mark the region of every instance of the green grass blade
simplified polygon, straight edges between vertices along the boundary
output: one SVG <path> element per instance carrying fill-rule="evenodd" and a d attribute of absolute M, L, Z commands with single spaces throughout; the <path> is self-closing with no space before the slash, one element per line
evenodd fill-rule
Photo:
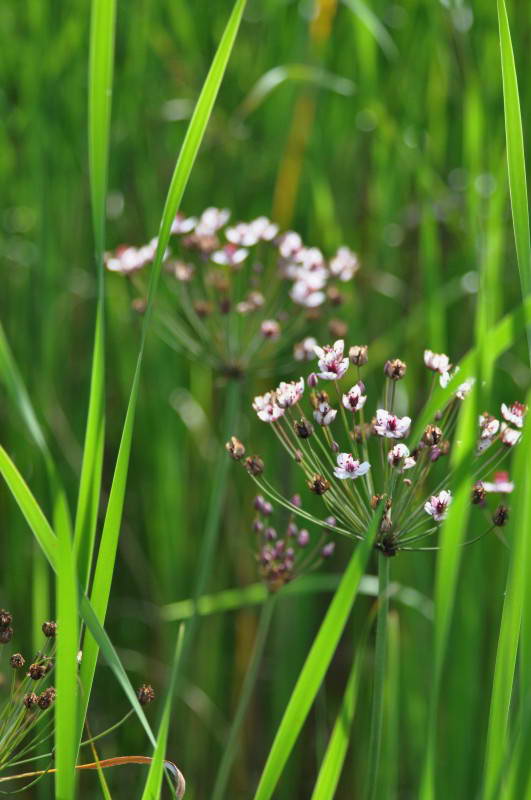
<path fill-rule="evenodd" d="M 389 59 L 395 59 L 399 54 L 398 49 L 387 29 L 373 11 L 370 6 L 361 0 L 343 0 L 344 4 L 355 14 L 367 29 L 371 33 L 375 40 Z"/>
<path fill-rule="evenodd" d="M 312 795 L 310 800 L 330 800 L 334 797 L 341 774 L 347 752 L 358 695 L 362 669 L 365 655 L 367 637 L 369 630 L 368 624 L 356 646 L 356 652 L 342 702 L 327 748 Z"/>
<path fill-rule="evenodd" d="M 380 515 L 375 515 L 368 530 L 364 541 L 356 547 L 311 648 L 293 691 L 274 740 L 256 791 L 255 800 L 268 800 L 272 797 L 275 787 L 287 761 L 332 659 L 345 626 L 356 597 L 360 581 L 373 547 L 373 543 Z"/>
<path fill-rule="evenodd" d="M 531 290 L 531 251 L 528 202 L 523 132 L 516 69 L 506 6 L 504 0 L 497 0 L 501 57 L 505 122 L 509 183 L 515 240 L 522 292 L 523 296 L 527 297 Z M 529 342 L 531 356 L 531 336 Z"/>
<path fill-rule="evenodd" d="M 261 581 L 248 586 L 225 590 L 199 597 L 197 603 L 197 615 L 204 616 L 239 609 L 250 606 L 263 604 L 268 599 L 268 590 Z M 322 573 L 302 576 L 292 583 L 287 583 L 277 595 L 281 598 L 285 597 L 336 591 L 342 576 Z M 412 608 L 430 620 L 434 617 L 431 599 L 411 587 L 392 582 L 389 588 L 389 597 L 407 607 Z M 165 605 L 161 610 L 161 615 L 164 620 L 173 622 L 189 619 L 194 615 L 195 601 L 191 598 Z M 357 593 L 375 598 L 378 594 L 378 579 L 371 575 L 363 575 Z"/>
<path fill-rule="evenodd" d="M 57 696 L 55 708 L 55 763 L 57 770 L 55 777 L 55 800 L 75 800 L 75 768 L 77 757 L 76 732 L 78 715 L 77 654 L 79 646 L 79 635 L 77 574 L 70 532 L 62 527 L 58 535 L 56 595 L 56 603 L 58 627 L 56 666 L 56 680 Z"/>
<path fill-rule="evenodd" d="M 122 516 L 141 371 L 145 344 L 164 256 L 169 240 L 171 225 L 179 206 L 209 120 L 210 116 L 235 40 L 245 5 L 245 0 L 237 0 L 227 24 L 195 108 L 176 164 L 166 200 L 160 225 L 157 250 L 151 273 L 147 305 L 143 322 L 141 342 L 109 498 L 95 572 L 91 598 L 99 620 L 104 623 L 111 586 Z M 85 656 L 81 670 L 81 680 L 84 691 L 84 705 L 80 718 L 80 735 L 82 722 L 90 694 L 98 650 L 96 643 L 88 636 L 85 645 Z"/>
<path fill-rule="evenodd" d="M 180 626 L 168 684 L 163 712 L 158 732 L 157 739 L 152 760 L 142 795 L 142 800 L 159 800 L 164 768 L 164 760 L 167 743 L 172 706 L 177 675 L 181 657 L 184 630 L 184 626 Z"/>
<path fill-rule="evenodd" d="M 530 515 L 530 479 L 529 456 L 531 444 L 531 425 L 528 417 L 521 442 L 516 453 L 514 473 L 518 477 L 514 512 L 510 527 L 511 556 L 499 635 L 490 709 L 484 772 L 484 799 L 489 800 L 497 796 L 502 765 L 507 753 L 507 738 L 510 706 L 512 697 L 523 605 L 526 594 L 526 583 L 529 579 L 529 547 L 528 543 Z M 523 698 L 528 698 L 528 676 L 523 674 L 524 684 L 520 687 Z M 531 402 L 531 391 L 527 401 Z"/>
<path fill-rule="evenodd" d="M 53 570 L 58 573 L 59 549 L 57 537 L 33 495 L 24 480 L 4 449 L 0 445 L 0 472 L 27 522 L 30 529 Z M 86 594 L 79 593 L 79 611 L 109 666 L 118 680 L 141 722 L 151 742 L 155 745 L 155 738 L 121 662 L 106 632 L 102 626 Z"/>
<path fill-rule="evenodd" d="M 84 587 L 88 588 L 94 547 L 100 492 L 105 424 L 104 393 L 105 350 L 104 343 L 104 264 L 106 200 L 108 173 L 109 139 L 111 114 L 116 6 L 115 0 L 93 0 L 91 10 L 90 52 L 89 59 L 88 136 L 90 184 L 98 291 L 98 296 L 87 421 L 75 524 L 75 549 L 80 577 Z"/>
<path fill-rule="evenodd" d="M 460 443 L 453 451 L 451 462 L 455 472 L 454 484 L 456 488 L 447 518 L 443 524 L 440 537 L 440 549 L 437 561 L 435 588 L 434 670 L 431 680 L 429 726 L 420 797 L 424 800 L 432 800 L 435 796 L 435 760 L 437 732 L 437 711 L 451 619 L 454 606 L 457 581 L 462 549 L 461 545 L 464 539 L 470 508 L 470 465 L 475 451 L 477 422 L 476 397 L 476 386 L 462 405 L 455 441 Z"/>
<path fill-rule="evenodd" d="M 65 490 L 60 479 L 46 440 L 45 434 L 40 424 L 36 414 L 2 326 L 0 321 L 0 375 L 33 440 L 42 454 L 48 478 L 53 507 L 53 516 L 54 524 L 57 529 L 64 527 L 70 534 L 72 527 L 71 517 Z"/>

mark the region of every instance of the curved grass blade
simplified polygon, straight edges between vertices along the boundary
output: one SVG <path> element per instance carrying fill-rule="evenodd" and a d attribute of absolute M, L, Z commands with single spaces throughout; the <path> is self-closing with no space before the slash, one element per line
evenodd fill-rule
<path fill-rule="evenodd" d="M 164 707 L 152 761 L 150 767 L 142 795 L 142 800 L 159 800 L 165 762 L 164 758 L 168 736 L 171 711 L 175 689 L 175 685 L 182 651 L 184 627 L 182 624 L 178 633 L 174 656 L 171 669 Z"/>
<path fill-rule="evenodd" d="M 99 504 L 105 428 L 104 389 L 105 354 L 104 331 L 104 272 L 105 222 L 112 92 L 116 7 L 115 0 L 92 0 L 91 12 L 89 71 L 88 132 L 90 187 L 96 261 L 98 294 L 88 410 L 75 523 L 75 550 L 82 585 L 87 589 L 90 578 Z"/>
<path fill-rule="evenodd" d="M 502 765 L 507 754 L 507 738 L 509 718 L 524 600 L 529 593 L 525 585 L 529 578 L 531 551 L 527 541 L 529 534 L 531 518 L 530 504 L 531 484 L 531 472 L 529 456 L 531 445 L 531 424 L 528 417 L 516 455 L 514 472 L 518 477 L 513 518 L 510 528 L 511 554 L 498 643 L 490 709 L 484 772 L 484 799 L 489 800 L 498 796 Z M 522 699 L 529 701 L 528 676 L 522 671 L 523 683 L 520 688 Z M 527 401 L 531 403 L 531 391 Z"/>
<path fill-rule="evenodd" d="M 397 46 L 386 28 L 377 16 L 372 10 L 371 7 L 361 0 L 343 0 L 344 4 L 356 15 L 369 31 L 383 51 L 389 59 L 395 59 L 399 54 Z"/>
<path fill-rule="evenodd" d="M 224 590 L 214 594 L 202 595 L 197 601 L 197 615 L 202 616 L 229 611 L 262 604 L 267 600 L 269 592 L 262 582 L 244 587 Z M 286 584 L 278 594 L 279 598 L 287 596 L 336 591 L 342 575 L 324 574 L 303 575 L 294 582 Z M 392 582 L 389 587 L 389 597 L 405 606 L 416 610 L 430 621 L 433 617 L 433 605 L 429 598 L 411 587 Z M 179 621 L 191 618 L 194 614 L 195 601 L 191 598 L 168 604 L 161 609 L 161 615 L 165 621 Z M 374 597 L 378 596 L 378 579 L 372 575 L 364 575 L 361 579 L 358 592 L 363 595 Z"/>
<path fill-rule="evenodd" d="M 347 752 L 358 695 L 362 668 L 365 655 L 367 638 L 371 624 L 367 624 L 356 647 L 356 652 L 338 716 L 335 723 L 311 798 L 311 800 L 332 800 L 335 794 Z"/>
<path fill-rule="evenodd" d="M 255 796 L 255 800 L 268 800 L 272 797 L 275 787 L 287 761 L 332 659 L 357 595 L 359 584 L 372 549 L 380 514 L 375 514 L 372 520 L 365 538 L 355 549 L 307 657 L 289 701 L 267 759 Z"/>
<path fill-rule="evenodd" d="M 3 477 L 28 524 L 28 525 L 54 572 L 58 572 L 59 550 L 57 537 L 33 495 L 14 464 L 4 449 L 0 445 L 0 473 Z M 153 746 L 155 745 L 155 738 L 123 666 L 106 632 L 102 626 L 87 596 L 80 591 L 79 596 L 79 611 L 104 657 L 117 679 L 140 720 Z"/>
<path fill-rule="evenodd" d="M 524 144 L 517 77 L 509 24 L 506 6 L 504 0 L 497 0 L 502 73 L 504 108 L 509 184 L 517 257 L 523 298 L 527 297 L 531 291 L 531 249 Z M 531 334 L 529 334 L 528 341 L 531 360 Z"/>
<path fill-rule="evenodd" d="M 144 315 L 140 346 L 116 463 L 97 560 L 91 596 L 92 604 L 100 621 L 104 623 L 110 592 L 122 516 L 141 370 L 146 339 L 151 319 L 154 300 L 162 268 L 163 257 L 168 244 L 172 222 L 177 211 L 208 123 L 210 116 L 238 31 L 246 0 L 237 0 L 232 11 L 195 108 L 186 133 L 171 181 L 160 224 L 157 249 L 151 273 L 146 311 Z M 88 636 L 81 671 L 81 680 L 84 692 L 79 730 L 81 736 L 82 722 L 90 694 L 98 650 L 96 643 Z"/>

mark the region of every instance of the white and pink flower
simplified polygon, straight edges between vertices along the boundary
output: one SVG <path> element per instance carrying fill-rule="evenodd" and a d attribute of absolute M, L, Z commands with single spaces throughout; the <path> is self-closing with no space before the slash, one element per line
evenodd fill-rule
<path fill-rule="evenodd" d="M 321 371 L 317 373 L 319 378 L 326 380 L 340 380 L 346 372 L 349 366 L 349 361 L 348 357 L 344 357 L 344 340 L 337 340 L 332 346 L 326 345 L 323 347 L 315 346 L 314 351 L 318 359 L 318 366 Z"/>
<path fill-rule="evenodd" d="M 514 489 L 514 483 L 510 481 L 508 472 L 495 472 L 493 482 L 482 482 L 482 486 L 485 491 L 489 493 L 511 493 Z"/>
<path fill-rule="evenodd" d="M 318 343 L 314 337 L 307 337 L 301 341 L 295 344 L 293 352 L 295 360 L 300 361 L 308 361 L 313 359 L 315 355 L 315 347 Z"/>
<path fill-rule="evenodd" d="M 317 408 L 314 412 L 314 417 L 316 421 L 319 425 L 325 426 L 329 426 L 334 420 L 337 414 L 337 410 L 332 408 L 327 402 L 324 401 L 319 404 Z"/>
<path fill-rule="evenodd" d="M 355 384 L 348 392 L 343 394 L 342 399 L 343 406 L 349 411 L 356 412 L 363 408 L 367 400 L 367 396 L 363 394 L 363 391 L 359 384 Z"/>
<path fill-rule="evenodd" d="M 271 319 L 262 321 L 260 328 L 261 334 L 264 338 L 271 340 L 275 340 L 280 337 L 281 329 L 280 324 L 275 320 L 269 320 Z"/>
<path fill-rule="evenodd" d="M 516 430 L 507 425 L 504 422 L 501 427 L 501 431 L 500 438 L 502 443 L 507 447 L 512 447 L 516 445 L 519 441 L 522 435 L 521 431 Z"/>
<path fill-rule="evenodd" d="M 198 221 L 196 217 L 186 217 L 183 213 L 178 212 L 173 220 L 171 228 L 171 234 L 181 234 L 190 233 L 195 227 Z"/>
<path fill-rule="evenodd" d="M 196 226 L 195 231 L 199 236 L 212 236 L 221 228 L 226 224 L 230 216 L 230 211 L 227 209 L 220 209 L 213 207 L 209 207 L 202 213 Z"/>
<path fill-rule="evenodd" d="M 377 434 L 389 438 L 404 438 L 409 432 L 411 422 L 411 418 L 407 416 L 401 418 L 383 409 L 378 409 L 376 413 L 376 422 L 374 425 L 374 429 Z"/>
<path fill-rule="evenodd" d="M 252 406 L 256 412 L 259 419 L 262 421 L 270 423 L 274 422 L 281 418 L 285 413 L 285 409 L 281 408 L 276 401 L 276 396 L 274 392 L 268 392 L 263 395 L 255 397 Z"/>
<path fill-rule="evenodd" d="M 355 479 L 366 474 L 370 468 L 369 462 L 361 462 L 353 457 L 353 455 L 349 453 L 341 453 L 337 455 L 337 466 L 334 470 L 334 476 L 342 480 L 349 479 Z"/>
<path fill-rule="evenodd" d="M 302 239 L 298 233 L 292 231 L 288 231 L 282 235 L 279 242 L 279 254 L 285 259 L 289 259 L 295 256 L 302 246 Z"/>
<path fill-rule="evenodd" d="M 412 468 L 417 464 L 414 458 L 410 456 L 409 448 L 404 443 L 398 443 L 389 452 L 387 457 L 389 464 L 393 467 L 397 468 L 400 472 Z"/>
<path fill-rule="evenodd" d="M 267 241 L 271 241 L 277 234 L 279 229 L 277 225 L 269 220 L 266 216 L 261 216 L 250 222 L 249 226 L 257 237 L 258 240 Z"/>
<path fill-rule="evenodd" d="M 213 252 L 211 256 L 211 260 L 220 265 L 235 267 L 240 265 L 247 257 L 250 251 L 246 248 L 240 247 L 232 243 L 228 243 L 222 248 Z"/>
<path fill-rule="evenodd" d="M 298 381 L 286 382 L 281 382 L 276 391 L 276 403 L 282 408 L 290 407 L 297 404 L 303 396 L 304 390 L 304 379 L 301 377 Z"/>
<path fill-rule="evenodd" d="M 443 490 L 438 495 L 434 495 L 424 504 L 424 509 L 428 514 L 432 516 L 435 521 L 439 522 L 444 520 L 447 515 L 449 506 L 452 501 L 452 496 L 450 490 Z"/>
<path fill-rule="evenodd" d="M 312 288 L 311 285 L 304 280 L 297 280 L 293 285 L 289 293 L 291 299 L 297 304 L 309 308 L 315 308 L 323 304 L 326 298 L 325 292 Z"/>
<path fill-rule="evenodd" d="M 253 246 L 258 242 L 259 237 L 250 224 L 241 222 L 226 229 L 225 234 L 227 241 L 237 246 L 245 248 Z"/>
<path fill-rule="evenodd" d="M 131 274 L 141 269 L 154 260 L 158 241 L 156 237 L 147 244 L 139 248 L 132 246 L 123 245 L 119 247 L 112 253 L 105 254 L 105 265 L 108 270 L 112 272 L 117 272 L 124 275 Z"/>
<path fill-rule="evenodd" d="M 506 422 L 510 423 L 521 429 L 523 426 L 524 419 L 528 408 L 523 404 L 519 402 L 514 402 L 508 407 L 504 402 L 501 406 L 501 413 Z"/>
<path fill-rule="evenodd" d="M 343 246 L 339 247 L 334 257 L 329 261 L 329 268 L 332 275 L 340 280 L 344 282 L 351 280 L 359 268 L 359 262 L 356 254 L 347 247 Z"/>
<path fill-rule="evenodd" d="M 479 452 L 483 452 L 491 446 L 500 429 L 500 421 L 486 412 L 479 416 L 480 438 L 478 448 Z"/>
<path fill-rule="evenodd" d="M 445 354 L 439 354 L 429 350 L 424 350 L 424 363 L 429 369 L 442 375 L 449 372 L 451 365 L 448 356 Z"/>

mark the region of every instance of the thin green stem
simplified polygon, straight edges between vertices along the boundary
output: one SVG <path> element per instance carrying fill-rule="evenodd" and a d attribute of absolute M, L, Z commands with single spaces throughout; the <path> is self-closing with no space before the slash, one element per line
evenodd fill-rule
<path fill-rule="evenodd" d="M 377 783 L 380 756 L 383 724 L 383 703 L 385 683 L 386 650 L 387 646 L 387 627 L 389 604 L 388 588 L 389 584 L 390 558 L 384 556 L 378 556 L 378 574 L 379 580 L 377 625 L 376 636 L 374 681 L 369 749 L 368 769 L 365 796 L 367 800 L 375 800 L 378 782 Z"/>

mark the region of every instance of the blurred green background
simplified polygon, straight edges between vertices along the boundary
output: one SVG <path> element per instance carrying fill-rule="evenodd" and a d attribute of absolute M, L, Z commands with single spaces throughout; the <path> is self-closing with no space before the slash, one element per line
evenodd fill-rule
<path fill-rule="evenodd" d="M 358 251 L 362 265 L 354 299 L 340 314 L 349 324 L 348 344 L 369 343 L 375 369 L 388 357 L 400 356 L 410 363 L 407 387 L 412 403 L 425 384 L 420 355 L 426 346 L 458 359 L 472 343 L 479 270 L 485 270 L 500 288 L 488 312 L 491 324 L 519 301 L 519 287 L 509 209 L 496 4 L 488 0 L 453 2 L 331 0 L 251 0 L 182 207 L 194 215 L 209 205 L 231 208 L 234 221 L 267 213 L 329 254 L 342 242 Z M 0 108 L 0 182 L 1 319 L 36 408 L 47 428 L 67 487 L 74 492 L 79 471 L 88 394 L 96 289 L 89 201 L 86 129 L 89 2 L 28 1 L 1 5 Z M 151 335 L 145 363 L 120 548 L 106 626 L 134 682 L 163 687 L 175 628 L 160 618 L 160 605 L 191 596 L 213 466 L 221 445 L 217 423 L 226 385 L 201 364 L 188 362 Z M 132 0 L 118 5 L 107 228 L 108 248 L 125 241 L 138 246 L 155 235 L 174 162 L 195 101 L 231 7 L 229 0 Z M 507 557 L 498 541 L 487 539 L 464 556 L 443 696 L 441 763 L 455 766 L 442 772 L 442 797 L 472 797 L 481 772 L 489 697 Z M 168 752 L 189 779 L 189 798 L 208 798 L 256 630 L 254 608 L 202 619 L 182 693 L 175 706 Z M 231 783 L 234 797 L 250 797 L 294 682 L 329 597 L 320 596 L 283 598 L 277 609 Z M 425 654 L 431 623 L 416 610 L 397 606 L 400 641 L 397 717 L 399 750 L 383 751 L 396 767 L 400 798 L 414 797 L 425 736 L 429 674 Z M 16 642 L 25 653 L 43 619 L 52 613 L 47 570 L 9 496 L 0 494 L 3 567 L 0 573 L 0 604 L 16 614 Z M 108 276 L 108 431 L 104 469 L 104 496 L 109 484 L 138 346 L 139 327 L 121 278 Z M 275 798 L 308 798 L 353 655 L 350 627 Z M 233 468 L 210 591 L 249 584 L 257 578 L 251 545 L 252 486 Z M 16 411 L 1 393 L 0 438 L 46 508 L 45 474 Z M 526 57 L 531 41 L 529 7 L 515 0 L 508 3 L 525 127 L 531 100 Z M 95 732 L 114 722 L 128 706 L 104 663 L 99 667 L 88 719 Z M 368 697 L 362 697 L 339 797 L 356 797 L 364 775 L 369 717 Z M 494 386 L 496 402 L 522 399 L 529 378 L 524 345 L 499 360 Z M 392 564 L 392 577 L 432 597 L 433 555 L 401 554 Z M 271 382 L 245 385 L 246 401 L 237 430 L 271 460 L 280 457 L 269 434 L 255 423 L 247 401 Z M 145 752 L 147 746 L 138 723 L 132 722 L 102 743 L 101 757 Z M 114 797 L 133 797 L 140 766 L 108 773 Z M 342 542 L 327 570 L 340 573 L 349 549 Z M 364 619 L 372 601 L 363 597 L 357 602 L 354 622 Z M 96 778 L 83 776 L 84 796 L 97 796 Z M 40 787 L 40 797 L 51 796 L 51 782 Z"/>

